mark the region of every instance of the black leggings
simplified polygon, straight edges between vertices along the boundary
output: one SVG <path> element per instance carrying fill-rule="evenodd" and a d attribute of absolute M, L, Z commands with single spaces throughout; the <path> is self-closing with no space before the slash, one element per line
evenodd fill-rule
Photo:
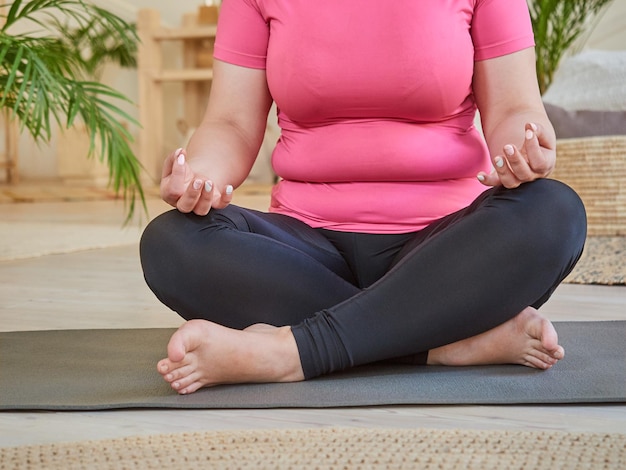
<path fill-rule="evenodd" d="M 230 206 L 222 210 L 213 210 L 205 217 L 170 211 L 150 222 L 143 235 L 140 248 L 145 280 L 159 299 L 186 319 L 203 318 L 238 330 L 258 322 L 278 326 L 291 325 L 306 379 L 361 364 L 416 355 L 421 358 L 428 350 L 485 332 L 514 317 L 527 306 L 540 307 L 575 265 L 582 252 L 586 234 L 585 210 L 579 198 L 570 188 L 554 180 L 542 179 L 515 189 L 493 188 L 480 195 L 469 207 L 448 216 L 415 233 L 389 234 L 345 233 L 313 228 L 293 218 Z"/>

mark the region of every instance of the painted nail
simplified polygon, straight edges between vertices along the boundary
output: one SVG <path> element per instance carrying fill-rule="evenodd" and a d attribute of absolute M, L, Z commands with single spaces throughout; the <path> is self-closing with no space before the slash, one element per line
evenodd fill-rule
<path fill-rule="evenodd" d="M 481 182 L 484 182 L 485 180 L 485 175 L 481 173 L 477 175 L 477 179 Z"/>
<path fill-rule="evenodd" d="M 180 165 L 184 165 L 185 163 L 185 158 L 184 154 L 179 154 L 177 158 L 177 163 Z"/>
<path fill-rule="evenodd" d="M 212 188 L 213 188 L 212 183 L 211 181 L 206 181 L 204 187 L 204 188 L 207 193 L 210 192 L 211 192 Z"/>
<path fill-rule="evenodd" d="M 504 146 L 504 150 L 507 155 L 509 156 L 513 156 L 514 154 L 514 148 L 512 145 L 508 144 Z"/>
<path fill-rule="evenodd" d="M 498 168 L 502 168 L 504 165 L 504 161 L 502 157 L 499 156 L 495 158 L 495 163 Z"/>
<path fill-rule="evenodd" d="M 530 129 L 527 129 L 525 133 L 525 137 L 527 140 L 531 140 L 534 136 L 534 132 Z"/>
<path fill-rule="evenodd" d="M 198 179 L 195 179 L 193 183 L 193 189 L 195 190 L 199 190 L 202 186 L 202 181 Z"/>
<path fill-rule="evenodd" d="M 538 128 L 536 124 L 535 123 L 531 123 L 529 124 L 533 131 L 536 132 L 537 132 Z"/>
<path fill-rule="evenodd" d="M 228 196 L 232 195 L 234 189 L 232 185 L 227 185 L 225 191 Z"/>

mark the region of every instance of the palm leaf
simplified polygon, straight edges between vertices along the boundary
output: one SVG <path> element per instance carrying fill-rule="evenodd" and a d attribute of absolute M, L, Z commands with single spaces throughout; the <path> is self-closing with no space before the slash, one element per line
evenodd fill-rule
<path fill-rule="evenodd" d="M 536 59 L 537 73 L 540 89 L 543 94 L 551 84 L 554 75 L 562 59 L 580 37 L 587 32 L 591 31 L 600 14 L 613 0 L 528 0 L 528 4 L 535 37 L 537 60 Z"/>
<path fill-rule="evenodd" d="M 36 141 L 50 141 L 53 121 L 63 128 L 70 128 L 80 121 L 84 123 L 90 138 L 89 158 L 97 156 L 108 165 L 109 173 L 109 185 L 118 193 L 122 193 L 127 205 L 127 221 L 131 219 L 135 208 L 135 201 L 138 197 L 147 211 L 140 175 L 142 168 L 130 146 L 132 135 L 119 121 L 140 125 L 116 103 L 132 103 L 125 96 L 112 88 L 91 79 L 105 60 L 114 60 L 122 66 L 135 66 L 137 39 L 135 27 L 106 10 L 80 0 L 18 0 L 0 6 L 10 6 L 4 18 L 5 22 L 0 32 L 0 108 L 9 108 L 21 125 Z M 10 34 L 11 28 L 19 22 L 26 22 L 42 29 L 34 32 Z"/>

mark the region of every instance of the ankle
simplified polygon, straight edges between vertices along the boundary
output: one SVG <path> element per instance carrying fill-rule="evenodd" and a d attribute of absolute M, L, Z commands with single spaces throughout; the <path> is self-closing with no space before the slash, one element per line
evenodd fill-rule
<path fill-rule="evenodd" d="M 283 359 L 285 367 L 283 371 L 284 377 L 283 381 L 288 382 L 300 381 L 304 380 L 304 375 L 300 359 L 300 354 L 295 339 L 290 326 L 278 328 L 278 333 L 281 341 L 283 352 Z"/>

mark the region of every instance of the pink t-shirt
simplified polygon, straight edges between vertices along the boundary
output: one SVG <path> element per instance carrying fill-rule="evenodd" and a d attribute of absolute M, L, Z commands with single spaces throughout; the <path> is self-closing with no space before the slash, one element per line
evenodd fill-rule
<path fill-rule="evenodd" d="M 533 35 L 526 0 L 223 0 L 214 54 L 217 59 L 241 66 L 266 69 L 269 88 L 277 106 L 281 136 L 272 155 L 273 168 L 281 179 L 274 189 L 270 210 L 297 218 L 314 227 L 370 233 L 402 233 L 418 230 L 439 218 L 467 206 L 486 188 L 476 180 L 477 172 L 491 170 L 486 144 L 473 124 L 476 108 L 471 89 L 474 61 L 492 58 L 534 46 Z"/>

